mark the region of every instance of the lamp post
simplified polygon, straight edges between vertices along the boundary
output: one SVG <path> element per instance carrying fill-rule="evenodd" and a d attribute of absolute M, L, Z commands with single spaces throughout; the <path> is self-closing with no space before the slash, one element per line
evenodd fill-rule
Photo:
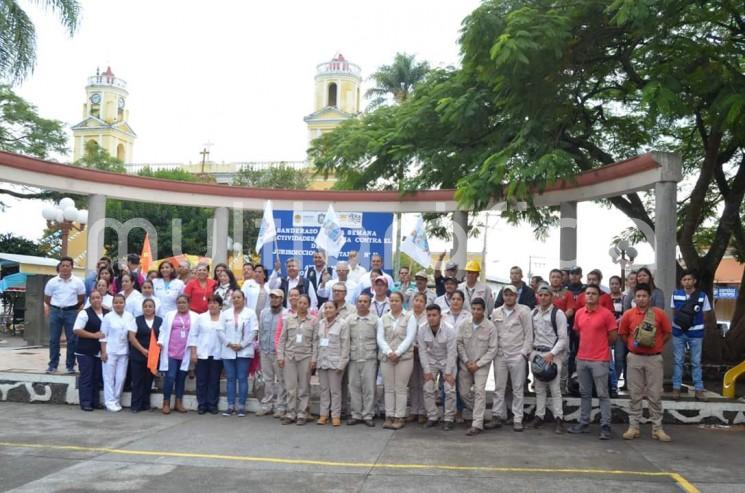
<path fill-rule="evenodd" d="M 621 284 L 622 290 L 625 289 L 625 272 L 626 268 L 633 264 L 634 259 L 637 257 L 638 253 L 636 249 L 629 245 L 628 241 L 624 240 L 619 240 L 610 248 L 609 253 L 614 263 L 620 264 L 621 270 Z"/>
<path fill-rule="evenodd" d="M 47 222 L 48 228 L 57 227 L 61 232 L 61 256 L 67 256 L 68 252 L 68 246 L 69 234 L 72 229 L 79 231 L 84 231 L 88 218 L 88 210 L 78 210 L 75 206 L 73 199 L 67 197 L 60 200 L 58 204 L 45 207 L 42 211 L 42 215 Z"/>

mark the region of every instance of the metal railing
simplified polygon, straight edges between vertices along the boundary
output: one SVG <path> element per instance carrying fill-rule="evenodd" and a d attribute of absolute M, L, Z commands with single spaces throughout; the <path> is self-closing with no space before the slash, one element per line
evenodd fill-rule
<path fill-rule="evenodd" d="M 105 85 L 117 87 L 123 89 L 127 89 L 127 83 L 122 79 L 115 77 L 102 74 L 89 77 L 87 83 L 88 86 L 97 85 Z"/>

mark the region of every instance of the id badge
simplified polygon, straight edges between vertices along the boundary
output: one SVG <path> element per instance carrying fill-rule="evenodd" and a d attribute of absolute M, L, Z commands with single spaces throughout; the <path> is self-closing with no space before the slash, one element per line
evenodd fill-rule
<path fill-rule="evenodd" d="M 186 332 L 183 330 L 180 331 L 180 336 L 182 339 L 186 338 Z"/>
<path fill-rule="evenodd" d="M 329 338 L 325 337 L 327 338 L 320 338 L 319 345 L 321 347 L 328 347 L 329 345 Z"/>
<path fill-rule="evenodd" d="M 296 337 L 296 343 L 302 343 L 303 341 L 303 335 L 301 334 L 297 334 Z"/>

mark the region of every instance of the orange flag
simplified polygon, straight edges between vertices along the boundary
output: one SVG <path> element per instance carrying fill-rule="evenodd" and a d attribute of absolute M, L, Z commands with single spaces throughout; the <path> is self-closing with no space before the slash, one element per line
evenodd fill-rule
<path fill-rule="evenodd" d="M 153 375 L 157 376 L 159 359 L 161 351 L 156 339 L 155 335 L 155 331 L 151 329 L 150 336 L 150 343 L 148 349 L 147 367 Z"/>
<path fill-rule="evenodd" d="M 146 233 L 140 257 L 141 272 L 146 276 L 149 271 L 153 261 L 150 241 L 148 232 Z"/>

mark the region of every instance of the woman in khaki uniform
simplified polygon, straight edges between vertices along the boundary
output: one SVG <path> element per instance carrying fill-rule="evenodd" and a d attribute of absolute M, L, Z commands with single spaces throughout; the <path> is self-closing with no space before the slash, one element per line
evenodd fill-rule
<path fill-rule="evenodd" d="M 424 384 L 422 368 L 419 357 L 419 351 L 417 338 L 415 337 L 413 345 L 414 358 L 413 359 L 413 368 L 409 384 L 409 397 L 410 409 L 408 421 L 417 421 L 421 424 L 425 424 L 427 419 L 426 410 L 424 404 L 423 384 Z M 425 309 L 428 302 L 427 296 L 424 293 L 418 292 L 410 298 L 411 316 L 416 319 L 417 325 L 417 333 L 419 328 L 427 323 L 426 311 Z"/>
<path fill-rule="evenodd" d="M 309 314 L 310 298 L 306 295 L 300 295 L 297 300 L 296 313 L 287 315 L 283 322 L 277 352 L 278 366 L 283 369 L 287 396 L 287 411 L 281 422 L 284 426 L 294 422 L 298 425 L 304 425 L 306 421 L 306 410 L 308 406 L 310 395 L 310 378 L 317 361 L 317 349 L 315 342 L 318 328 L 317 320 Z"/>
<path fill-rule="evenodd" d="M 377 338 L 384 388 L 386 419 L 383 428 L 400 430 L 405 424 L 405 420 L 409 381 L 413 368 L 413 350 L 412 345 L 417 333 L 417 319 L 403 311 L 403 296 L 401 292 L 392 292 L 389 298 L 391 310 L 383 315 L 378 321 Z"/>
<path fill-rule="evenodd" d="M 350 340 L 348 327 L 345 321 L 338 318 L 337 309 L 333 302 L 326 302 L 323 306 L 323 317 L 320 321 L 318 330 L 316 334 L 314 347 L 318 356 L 317 365 L 321 391 L 320 400 L 320 416 L 317 422 L 318 426 L 327 424 L 330 410 L 333 426 L 340 426 L 341 422 L 342 392 L 342 383 L 344 372 L 350 358 Z"/>

